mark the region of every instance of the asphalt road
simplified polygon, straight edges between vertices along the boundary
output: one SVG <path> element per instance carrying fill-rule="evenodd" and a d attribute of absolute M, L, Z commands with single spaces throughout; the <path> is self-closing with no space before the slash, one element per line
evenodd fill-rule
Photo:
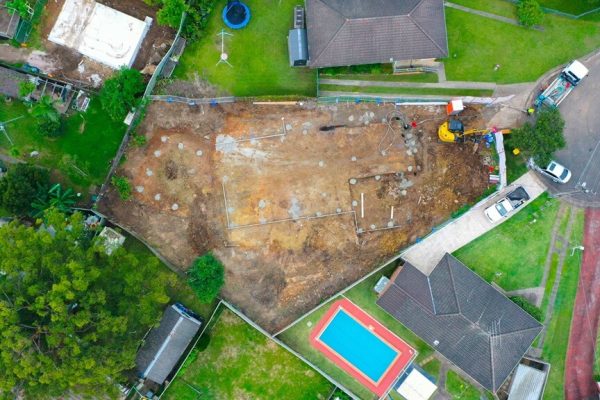
<path fill-rule="evenodd" d="M 566 148 L 556 153 L 555 159 L 572 171 L 572 179 L 566 184 L 555 183 L 546 177 L 542 178 L 547 185 L 550 192 L 562 198 L 570 203 L 585 207 L 600 207 L 600 56 L 596 55 L 591 60 L 583 62 L 591 72 L 580 84 L 560 105 L 560 110 L 566 122 L 565 133 L 567 144 Z"/>

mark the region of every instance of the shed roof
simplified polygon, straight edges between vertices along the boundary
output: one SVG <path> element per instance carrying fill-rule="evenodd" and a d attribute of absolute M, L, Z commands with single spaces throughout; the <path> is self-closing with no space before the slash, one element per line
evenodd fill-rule
<path fill-rule="evenodd" d="M 166 309 L 159 326 L 151 331 L 137 355 L 136 360 L 136 366 L 141 376 L 159 384 L 163 384 L 181 357 L 200 328 L 201 322 L 189 315 L 181 305 L 175 304 Z"/>
<path fill-rule="evenodd" d="M 19 83 L 28 80 L 27 75 L 4 67 L 0 66 L 0 94 L 6 96 L 14 98 L 19 98 Z"/>
<path fill-rule="evenodd" d="M 520 364 L 517 368 L 516 372 L 511 384 L 508 399 L 511 400 L 539 400 L 541 397 L 546 376 L 545 372 L 526 365 Z"/>
<path fill-rule="evenodd" d="M 384 309 L 484 387 L 495 392 L 511 373 L 542 328 L 540 323 L 451 255 L 446 254 L 428 277 L 407 262 L 388 286 L 376 303 Z"/>
<path fill-rule="evenodd" d="M 390 60 L 408 60 L 446 57 L 448 53 L 444 7 L 443 0 L 306 0 L 309 61 L 310 67 L 340 66 L 390 62 Z"/>
<path fill-rule="evenodd" d="M 288 41 L 288 45 L 289 57 L 290 65 L 294 65 L 294 62 L 300 60 L 308 60 L 307 45 L 307 38 L 305 29 L 293 29 L 289 31 Z"/>

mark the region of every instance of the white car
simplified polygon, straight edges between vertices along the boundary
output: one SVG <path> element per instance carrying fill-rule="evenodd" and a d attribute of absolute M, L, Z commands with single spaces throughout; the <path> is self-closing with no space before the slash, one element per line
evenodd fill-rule
<path fill-rule="evenodd" d="M 570 170 L 553 160 L 549 164 L 546 168 L 540 169 L 551 178 L 554 182 L 563 183 L 567 183 L 570 179 L 572 175 Z"/>
<path fill-rule="evenodd" d="M 495 223 L 508 216 L 510 213 L 530 199 L 530 197 L 523 187 L 519 186 L 514 190 L 509 193 L 503 198 L 484 210 L 484 213 L 491 223 Z"/>

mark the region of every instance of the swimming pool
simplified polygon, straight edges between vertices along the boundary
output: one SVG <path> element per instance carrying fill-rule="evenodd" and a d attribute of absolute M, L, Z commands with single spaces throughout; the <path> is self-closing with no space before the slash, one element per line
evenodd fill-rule
<path fill-rule="evenodd" d="M 359 307 L 346 298 L 335 302 L 316 325 L 310 335 L 311 344 L 320 351 L 332 362 L 379 396 L 383 396 L 401 373 L 412 361 L 416 355 L 416 351 Z"/>
<path fill-rule="evenodd" d="M 373 381 L 377 382 L 388 368 L 394 359 L 398 356 L 398 352 L 392 348 L 381 339 L 347 313 L 344 309 L 340 309 L 333 318 L 319 337 L 320 340 L 334 351 L 353 365 Z"/>

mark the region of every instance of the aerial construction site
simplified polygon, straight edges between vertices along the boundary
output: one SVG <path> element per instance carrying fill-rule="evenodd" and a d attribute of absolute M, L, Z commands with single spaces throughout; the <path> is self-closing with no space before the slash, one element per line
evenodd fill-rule
<path fill-rule="evenodd" d="M 438 127 L 448 119 L 444 106 L 399 106 L 392 104 L 342 104 L 318 105 L 314 102 L 270 105 L 238 102 L 213 106 L 155 102 L 149 105 L 147 116 L 137 131 L 149 139 L 142 147 L 130 146 L 118 174 L 129 177 L 134 189 L 133 200 L 122 202 L 116 192 L 109 192 L 100 205 L 100 209 L 122 225 L 141 235 L 174 266 L 185 272 L 196 256 L 211 248 L 226 266 L 226 280 L 223 295 L 266 329 L 275 331 L 368 272 L 429 232 L 463 206 L 477 200 L 486 190 L 494 163 L 491 151 L 481 144 L 441 142 L 438 137 Z M 478 128 L 487 125 L 480 108 L 472 107 L 465 112 L 464 126 Z"/>

